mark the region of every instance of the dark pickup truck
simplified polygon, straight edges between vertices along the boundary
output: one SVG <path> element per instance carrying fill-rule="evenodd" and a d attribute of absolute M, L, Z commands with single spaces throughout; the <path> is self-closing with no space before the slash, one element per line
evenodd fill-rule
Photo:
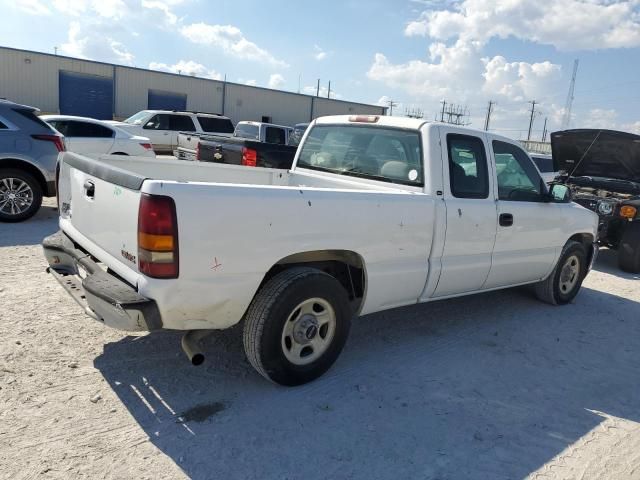
<path fill-rule="evenodd" d="M 288 145 L 288 138 L 292 130 L 290 127 L 254 122 L 239 122 L 232 138 L 212 135 L 201 135 L 196 151 L 196 160 L 200 161 L 282 169 L 289 169 L 293 162 L 297 147 Z"/>
<path fill-rule="evenodd" d="M 600 219 L 599 232 L 599 241 L 600 245 L 617 250 L 619 267 L 623 270 L 634 273 L 640 273 L 640 136 L 619 131 L 592 129 L 578 129 L 551 133 L 551 140 L 554 164 L 561 173 L 559 180 L 569 185 L 575 202 L 597 213 Z"/>

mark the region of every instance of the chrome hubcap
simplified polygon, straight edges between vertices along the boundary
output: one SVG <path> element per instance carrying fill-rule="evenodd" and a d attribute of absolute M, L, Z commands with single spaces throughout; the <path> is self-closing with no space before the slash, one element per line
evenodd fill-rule
<path fill-rule="evenodd" d="M 9 177 L 0 179 L 0 213 L 15 215 L 21 214 L 29 209 L 33 202 L 33 191 L 27 183 L 20 179 Z"/>
<path fill-rule="evenodd" d="M 281 344 L 284 355 L 290 362 L 296 365 L 306 365 L 318 359 L 328 348 L 335 334 L 336 318 L 334 310 L 326 300 L 319 298 L 311 298 L 300 303 L 289 316 L 284 326 L 282 333 Z"/>
<path fill-rule="evenodd" d="M 580 272 L 580 262 L 577 256 L 573 255 L 566 260 L 562 268 L 560 275 L 560 291 L 564 294 L 569 293 L 575 286 L 579 280 Z"/>

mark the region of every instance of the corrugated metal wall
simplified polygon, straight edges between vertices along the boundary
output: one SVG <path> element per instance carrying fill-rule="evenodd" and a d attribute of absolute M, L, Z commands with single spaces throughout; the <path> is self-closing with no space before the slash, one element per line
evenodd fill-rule
<path fill-rule="evenodd" d="M 40 54 L 31 52 L 0 48 L 0 96 L 16 102 L 36 106 L 46 113 L 59 113 L 59 70 L 111 77 L 113 70 L 112 66 L 98 63 Z"/>
<path fill-rule="evenodd" d="M 278 91 L 233 84 L 227 84 L 226 90 L 225 115 L 229 116 L 235 123 L 241 120 L 260 121 L 263 116 L 271 117 L 271 123 L 290 125 L 308 121 L 310 113 L 310 101 L 308 97 Z"/>
<path fill-rule="evenodd" d="M 187 95 L 187 109 L 197 111 L 216 113 L 222 113 L 222 99 L 223 83 L 209 80 L 185 76 L 181 76 L 124 67 L 116 67 L 116 106 L 115 117 L 125 118 L 137 112 L 148 108 L 148 90 L 152 89 Z"/>
<path fill-rule="evenodd" d="M 40 53 L 0 47 L 0 97 L 40 108 L 45 113 L 59 113 L 59 71 L 65 71 L 96 75 L 112 79 L 114 99 L 113 118 L 125 118 L 137 112 L 148 108 L 149 90 L 158 90 L 186 96 L 187 110 L 223 113 L 236 122 L 243 120 L 261 120 L 263 116 L 270 117 L 273 123 L 289 125 L 308 121 L 319 116 L 339 114 L 384 114 L 384 107 L 347 102 L 280 91 L 229 83 L 218 81 L 120 66 Z"/>

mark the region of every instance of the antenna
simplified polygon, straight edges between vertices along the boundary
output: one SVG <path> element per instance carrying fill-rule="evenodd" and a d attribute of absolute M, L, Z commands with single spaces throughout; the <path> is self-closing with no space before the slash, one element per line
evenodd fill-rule
<path fill-rule="evenodd" d="M 563 121 L 562 122 L 562 129 L 568 129 L 571 121 L 571 113 L 574 96 L 575 85 L 578 67 L 579 63 L 579 59 L 575 59 L 574 64 L 572 77 L 565 105 Z"/>

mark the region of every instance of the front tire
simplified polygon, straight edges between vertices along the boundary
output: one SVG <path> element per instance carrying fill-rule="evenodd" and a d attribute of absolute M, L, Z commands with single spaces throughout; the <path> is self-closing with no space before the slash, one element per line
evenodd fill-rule
<path fill-rule="evenodd" d="M 245 316 L 243 339 L 245 352 L 250 363 L 262 376 L 276 383 L 287 386 L 301 385 L 319 377 L 331 367 L 339 355 L 347 339 L 350 327 L 351 313 L 347 292 L 335 278 L 317 269 L 305 267 L 295 267 L 277 274 L 267 282 L 255 296 Z"/>
<path fill-rule="evenodd" d="M 580 243 L 575 241 L 569 241 L 565 246 L 555 268 L 548 278 L 540 282 L 535 285 L 535 290 L 537 297 L 542 301 L 554 305 L 562 305 L 570 303 L 578 293 L 588 270 L 587 261 L 587 253 L 584 246 Z"/>
<path fill-rule="evenodd" d="M 627 225 L 618 249 L 618 263 L 620 268 L 624 271 L 631 273 L 640 273 L 640 221 L 636 220 L 636 221 Z"/>
<path fill-rule="evenodd" d="M 41 206 L 43 193 L 42 188 L 37 180 L 30 174 L 18 169 L 0 169 L 0 222 L 21 222 L 35 215 Z"/>

